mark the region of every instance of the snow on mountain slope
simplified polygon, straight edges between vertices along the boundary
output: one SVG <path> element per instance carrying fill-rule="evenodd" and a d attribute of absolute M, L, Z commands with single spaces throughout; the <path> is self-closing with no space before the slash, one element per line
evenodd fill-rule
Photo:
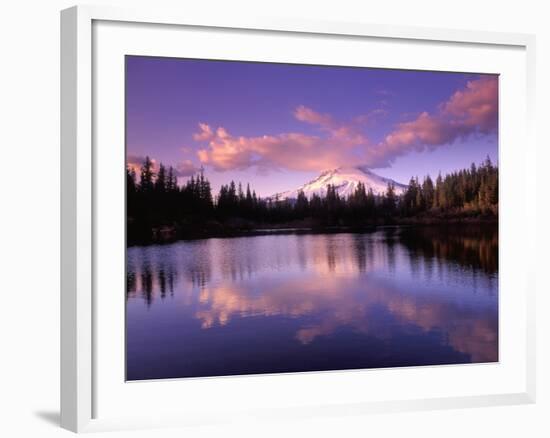
<path fill-rule="evenodd" d="M 367 168 L 362 166 L 354 167 L 340 167 L 335 169 L 322 172 L 317 178 L 302 186 L 295 189 L 272 195 L 270 199 L 275 200 L 296 199 L 300 190 L 309 198 L 316 194 L 322 197 L 325 196 L 328 184 L 334 185 L 340 197 L 347 197 L 354 192 L 359 182 L 363 183 L 367 191 L 371 188 L 375 195 L 380 195 L 386 192 L 388 183 L 394 183 L 396 194 L 401 195 L 407 188 L 407 186 L 396 182 L 390 179 L 379 176 Z"/>

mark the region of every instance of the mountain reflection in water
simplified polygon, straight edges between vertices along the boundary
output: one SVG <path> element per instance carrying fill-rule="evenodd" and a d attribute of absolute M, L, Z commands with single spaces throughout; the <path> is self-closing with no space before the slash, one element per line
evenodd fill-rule
<path fill-rule="evenodd" d="M 411 228 L 387 228 L 368 234 L 295 234 L 184 241 L 172 244 L 129 248 L 127 263 L 127 376 L 128 380 L 201 376 L 483 362 L 498 361 L 498 236 L 496 227 Z"/>

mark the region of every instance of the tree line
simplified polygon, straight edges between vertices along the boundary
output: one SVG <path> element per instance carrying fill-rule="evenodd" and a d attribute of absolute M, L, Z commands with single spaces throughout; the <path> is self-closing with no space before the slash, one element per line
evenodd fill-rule
<path fill-rule="evenodd" d="M 289 226 L 316 227 L 336 227 L 340 226 L 359 227 L 388 223 L 427 220 L 449 220 L 469 218 L 496 218 L 498 211 L 498 169 L 488 157 L 483 163 L 445 175 L 439 175 L 434 182 L 428 174 L 421 182 L 417 177 L 411 178 L 405 192 L 397 196 L 394 185 L 389 184 L 384 194 L 376 194 L 360 182 L 350 196 L 341 198 L 335 186 L 328 185 L 324 196 L 314 195 L 309 198 L 302 192 L 298 193 L 297 199 L 283 200 L 259 197 L 249 184 L 243 185 L 234 181 L 222 186 L 217 195 L 213 195 L 210 183 L 202 170 L 179 186 L 174 168 L 160 164 L 157 171 L 150 157 L 146 157 L 138 173 L 132 168 L 127 166 L 127 230 L 129 243 L 182 238 L 232 234 L 242 230 Z"/>

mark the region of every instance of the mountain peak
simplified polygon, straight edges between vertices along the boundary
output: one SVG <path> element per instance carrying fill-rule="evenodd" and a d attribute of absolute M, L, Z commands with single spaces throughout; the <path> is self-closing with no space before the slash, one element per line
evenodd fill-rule
<path fill-rule="evenodd" d="M 273 195 L 269 198 L 281 200 L 288 199 L 296 199 L 300 191 L 303 191 L 305 195 L 309 198 L 316 194 L 322 197 L 326 194 L 327 186 L 333 184 L 340 197 L 347 197 L 352 194 L 360 182 L 365 185 L 366 190 L 372 189 L 375 195 L 380 195 L 386 192 L 388 183 L 394 183 L 396 194 L 401 194 L 406 190 L 407 186 L 388 178 L 382 177 L 376 174 L 366 166 L 342 166 L 337 168 L 331 169 L 321 172 L 318 177 L 296 189 L 287 191 Z"/>

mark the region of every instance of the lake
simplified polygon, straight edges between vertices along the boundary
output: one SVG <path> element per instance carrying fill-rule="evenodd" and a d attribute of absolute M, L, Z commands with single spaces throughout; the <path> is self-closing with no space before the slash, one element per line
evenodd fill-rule
<path fill-rule="evenodd" d="M 127 380 L 351 369 L 493 362 L 498 361 L 498 234 L 496 226 L 426 227 L 391 227 L 378 229 L 368 233 L 286 234 L 207 239 L 127 248 Z"/>

